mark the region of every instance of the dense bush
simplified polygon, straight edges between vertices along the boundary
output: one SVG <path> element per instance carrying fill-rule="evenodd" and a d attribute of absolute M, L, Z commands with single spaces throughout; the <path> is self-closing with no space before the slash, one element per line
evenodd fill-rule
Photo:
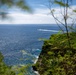
<path fill-rule="evenodd" d="M 72 48 L 69 48 L 68 45 L 67 41 L 66 34 L 58 34 L 52 35 L 50 39 L 45 41 L 43 47 L 42 46 L 42 51 L 37 62 L 34 67 L 36 68 L 36 69 L 40 74 L 41 75 L 76 75 L 76 40 L 75 36 L 76 38 L 76 33 L 69 33 L 70 37 L 71 44 Z"/>

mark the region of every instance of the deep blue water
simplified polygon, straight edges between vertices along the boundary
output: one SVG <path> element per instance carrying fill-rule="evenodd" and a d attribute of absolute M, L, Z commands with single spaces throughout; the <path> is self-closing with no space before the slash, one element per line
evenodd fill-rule
<path fill-rule="evenodd" d="M 39 57 L 39 53 L 40 54 L 43 43 L 43 41 L 40 41 L 39 38 L 42 38 L 49 39 L 50 35 L 57 33 L 59 29 L 56 25 L 44 25 L 40 24 L 42 25 L 0 25 L 0 50 L 3 54 L 4 56 L 4 60 L 7 65 L 14 65 L 23 64 L 27 64 L 34 63 L 35 60 L 38 55 Z"/>

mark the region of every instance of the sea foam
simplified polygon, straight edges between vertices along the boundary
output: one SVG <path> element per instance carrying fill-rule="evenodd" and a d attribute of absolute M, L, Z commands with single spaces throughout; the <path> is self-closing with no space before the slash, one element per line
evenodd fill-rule
<path fill-rule="evenodd" d="M 45 29 L 38 29 L 38 31 L 42 31 L 49 32 L 60 32 L 56 30 L 51 30 Z"/>

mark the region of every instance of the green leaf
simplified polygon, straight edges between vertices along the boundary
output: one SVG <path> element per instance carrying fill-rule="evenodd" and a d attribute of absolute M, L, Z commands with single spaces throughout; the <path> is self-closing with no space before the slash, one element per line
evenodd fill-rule
<path fill-rule="evenodd" d="M 76 10 L 74 10 L 72 11 L 76 13 Z"/>
<path fill-rule="evenodd" d="M 59 1 L 55 0 L 55 2 L 53 2 L 61 6 L 65 7 L 69 7 L 70 6 L 66 3 L 61 2 L 63 1 Z"/>

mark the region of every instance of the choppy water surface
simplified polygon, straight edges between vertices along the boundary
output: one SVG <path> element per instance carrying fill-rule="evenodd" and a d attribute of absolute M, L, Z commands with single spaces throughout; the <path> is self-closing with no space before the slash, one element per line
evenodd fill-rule
<path fill-rule="evenodd" d="M 41 41 L 38 39 L 43 38 L 47 39 L 49 38 L 51 34 L 57 33 L 59 29 L 58 28 L 57 26 L 53 25 L 0 25 L 0 50 L 3 54 L 5 58 L 4 59 L 5 63 L 8 65 L 12 65 L 25 64 L 23 65 L 28 64 L 33 64 L 36 59 L 39 55 L 40 54 L 43 43 L 43 41 Z M 31 74 L 34 75 L 33 70 L 32 72 L 31 69 L 30 68 L 29 75 L 30 75 L 30 71 L 31 72 L 33 73 Z"/>

